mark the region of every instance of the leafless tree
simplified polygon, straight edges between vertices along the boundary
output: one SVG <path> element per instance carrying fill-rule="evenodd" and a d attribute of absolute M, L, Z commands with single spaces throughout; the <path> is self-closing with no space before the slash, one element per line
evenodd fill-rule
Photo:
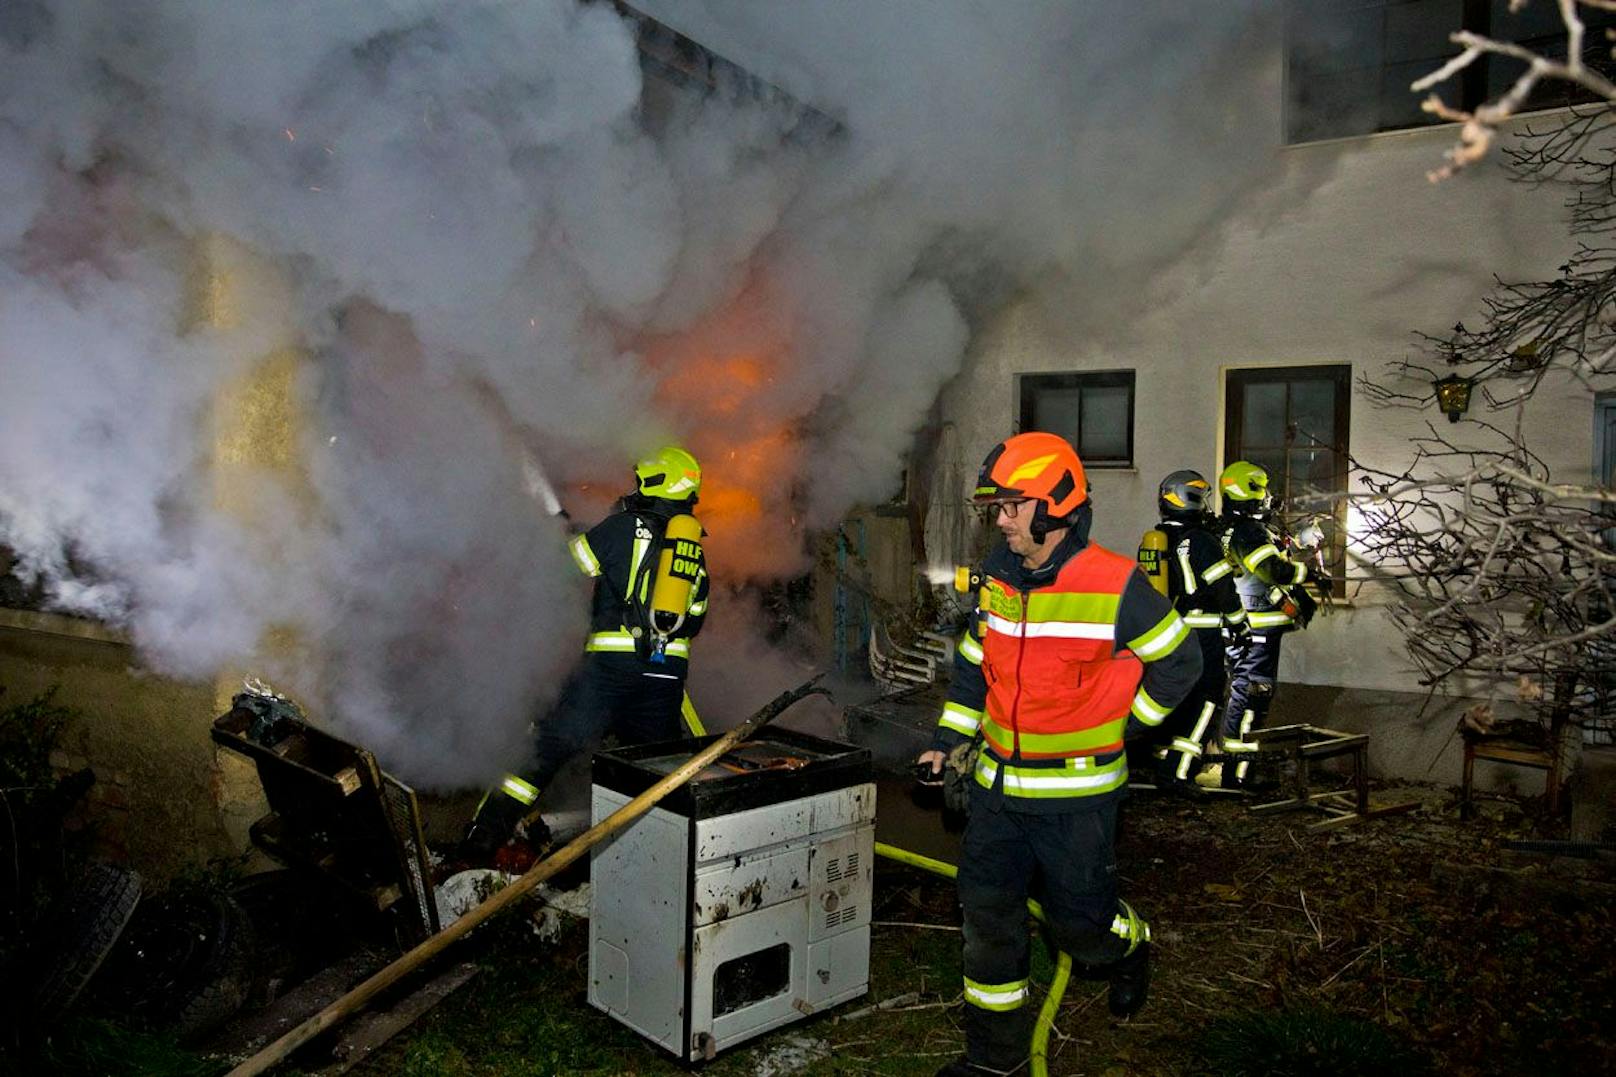
<path fill-rule="evenodd" d="M 1616 0 L 1556 0 L 1570 40 L 1566 60 L 1548 59 L 1510 44 L 1464 32 L 1452 36 L 1465 51 L 1414 87 L 1419 91 L 1440 84 L 1490 52 L 1524 60 L 1527 69 L 1505 94 L 1468 112 L 1448 107 L 1436 93 L 1425 101 L 1426 110 L 1461 124 L 1458 144 L 1432 179 L 1441 179 L 1481 158 L 1541 79 L 1575 82 L 1596 98 L 1588 105 L 1519 121 L 1517 137 L 1502 152 L 1513 179 L 1566 194 L 1571 212 L 1570 256 L 1552 280 L 1496 283 L 1478 328 L 1456 325 L 1447 337 L 1420 336 L 1419 355 L 1359 384 L 1370 398 L 1383 406 L 1425 408 L 1442 404 L 1438 383 L 1447 377 L 1449 390 L 1473 394 L 1463 423 L 1428 422 L 1406 469 L 1399 472 L 1353 463 L 1364 536 L 1357 551 L 1396 596 L 1391 612 L 1428 684 L 1434 688 L 1478 677 L 1517 696 L 1551 733 L 1575 725 L 1608 727 L 1616 713 L 1616 495 L 1607 486 L 1558 483 L 1527 441 L 1528 403 L 1539 393 L 1586 392 L 1590 414 L 1595 390 L 1611 387 L 1616 346 L 1616 131 L 1616 86 L 1583 63 L 1581 8 L 1616 10 Z"/>

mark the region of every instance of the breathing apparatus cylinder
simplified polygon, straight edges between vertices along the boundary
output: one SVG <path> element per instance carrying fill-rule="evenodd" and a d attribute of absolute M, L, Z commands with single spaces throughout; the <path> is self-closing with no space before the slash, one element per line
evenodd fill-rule
<path fill-rule="evenodd" d="M 702 527 L 693 515 L 681 514 L 671 518 L 666 527 L 651 595 L 650 617 L 653 640 L 652 661 L 661 662 L 668 638 L 684 623 L 700 574 L 703 558 L 701 545 Z"/>
<path fill-rule="evenodd" d="M 1138 564 L 1153 587 L 1161 594 L 1167 595 L 1169 588 L 1168 569 L 1166 557 L 1169 546 L 1169 539 L 1166 533 L 1159 529 L 1150 529 L 1142 535 L 1137 554 Z"/>

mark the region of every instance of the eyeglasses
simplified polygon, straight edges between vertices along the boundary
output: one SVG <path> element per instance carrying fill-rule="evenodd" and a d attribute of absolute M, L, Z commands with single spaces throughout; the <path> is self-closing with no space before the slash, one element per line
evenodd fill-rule
<path fill-rule="evenodd" d="M 991 523 L 997 519 L 998 514 L 1002 511 L 1006 518 L 1016 519 L 1024 506 L 1030 504 L 1033 499 L 1013 499 L 978 502 L 975 507 L 984 522 Z"/>

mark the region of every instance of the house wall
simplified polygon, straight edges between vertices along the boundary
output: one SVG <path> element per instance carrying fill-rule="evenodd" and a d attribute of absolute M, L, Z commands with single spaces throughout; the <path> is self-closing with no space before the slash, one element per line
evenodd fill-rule
<path fill-rule="evenodd" d="M 1550 277 L 1573 249 L 1560 194 L 1508 182 L 1494 160 L 1437 186 L 1424 179 L 1453 139 L 1453 128 L 1444 127 L 1278 150 L 1280 179 L 1156 285 L 1146 314 L 1125 325 L 1096 326 L 1089 341 L 1061 331 L 1033 300 L 1012 307 L 978 336 L 968 368 L 944 391 L 941 417 L 956 424 L 964 457 L 973 462 L 1015 427 L 1014 375 L 1021 372 L 1132 368 L 1136 373 L 1135 468 L 1091 471 L 1098 542 L 1128 553 L 1155 519 L 1155 490 L 1163 474 L 1190 466 L 1211 477 L 1222 467 L 1223 381 L 1228 369 L 1256 366 L 1351 363 L 1354 377 L 1382 375 L 1389 363 L 1414 354 L 1413 330 L 1442 335 L 1458 320 L 1478 322 L 1493 275 L 1528 280 Z M 1369 587 L 1343 608 L 1286 641 L 1281 680 L 1346 692 L 1279 692 L 1276 718 L 1378 730 L 1378 769 L 1411 777 L 1458 781 L 1460 749 L 1451 733 L 1458 706 L 1438 706 L 1416 720 L 1423 693 L 1397 634 L 1379 608 L 1385 598 Z M 1592 456 L 1592 403 L 1587 391 L 1558 383 L 1546 386 L 1528 405 L 1526 434 L 1561 482 L 1588 482 Z M 1454 432 L 1438 412 L 1378 409 L 1354 386 L 1349 449 L 1367 465 L 1401 470 L 1412 452 L 1409 440 L 1431 420 Z M 1535 774 L 1482 773 L 1484 783 L 1496 777 L 1540 788 Z"/>
<path fill-rule="evenodd" d="M 61 733 L 50 760 L 58 777 L 90 766 L 97 778 L 84 801 L 68 816 L 68 826 L 90 828 L 94 854 L 133 867 L 153 885 L 214 858 L 235 856 L 247 848 L 246 827 L 266 810 L 252 764 L 212 745 L 209 728 L 218 711 L 214 685 L 184 682 L 157 676 L 142 668 L 131 647 L 119 634 L 88 621 L 44 613 L 0 609 L 0 702 L 14 706 L 55 688 L 54 702 L 77 713 Z"/>

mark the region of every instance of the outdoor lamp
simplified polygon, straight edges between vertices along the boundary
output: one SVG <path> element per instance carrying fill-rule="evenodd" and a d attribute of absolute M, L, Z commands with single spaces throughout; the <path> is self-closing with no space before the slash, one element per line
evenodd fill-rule
<path fill-rule="evenodd" d="M 1467 411 L 1473 384 L 1472 379 L 1450 374 L 1434 382 L 1436 398 L 1440 408 L 1447 416 L 1450 422 L 1458 422 L 1461 416 Z"/>

